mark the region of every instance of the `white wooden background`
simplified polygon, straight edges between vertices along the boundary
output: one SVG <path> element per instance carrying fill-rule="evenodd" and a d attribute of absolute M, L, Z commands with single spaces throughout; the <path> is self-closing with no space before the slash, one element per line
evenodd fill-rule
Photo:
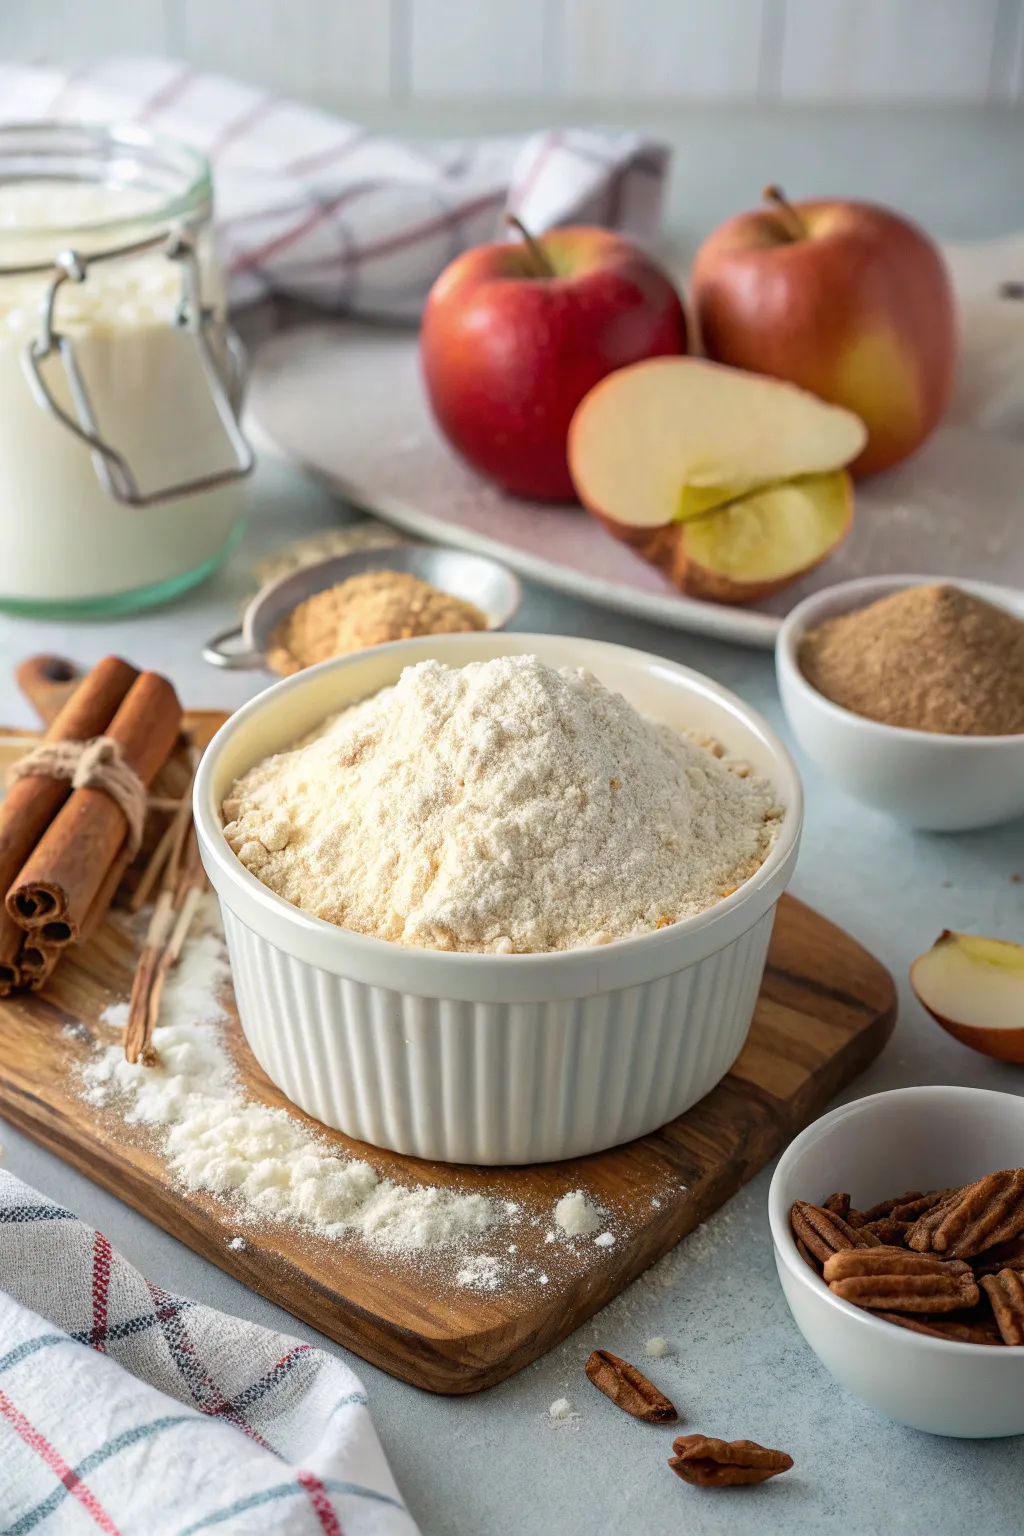
<path fill-rule="evenodd" d="M 332 105 L 362 98 L 400 103 L 556 99 L 593 102 L 903 102 L 996 103 L 1024 99 L 1024 0 L 0 0 L 0 58 L 85 60 L 113 53 L 166 52 Z"/>

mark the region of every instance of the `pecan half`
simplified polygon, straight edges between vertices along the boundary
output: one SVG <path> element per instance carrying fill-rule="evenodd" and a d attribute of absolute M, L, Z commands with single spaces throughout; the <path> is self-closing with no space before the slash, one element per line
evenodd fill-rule
<path fill-rule="evenodd" d="M 996 1327 L 980 1322 L 967 1323 L 950 1317 L 926 1317 L 879 1311 L 876 1315 L 897 1326 L 934 1337 L 960 1342 L 991 1346 L 999 1345 L 1001 1341 Z"/>
<path fill-rule="evenodd" d="M 996 1275 L 986 1275 L 979 1281 L 990 1300 L 1002 1340 L 1008 1346 L 1024 1346 L 1024 1280 L 1019 1272 L 1006 1268 Z"/>
<path fill-rule="evenodd" d="M 870 1237 L 875 1245 L 904 1246 L 906 1236 L 912 1223 L 888 1217 L 882 1217 L 866 1223 L 857 1230 Z"/>
<path fill-rule="evenodd" d="M 900 1195 L 878 1203 L 863 1213 L 868 1223 L 883 1217 L 890 1216 L 897 1220 L 913 1221 L 951 1194 L 953 1190 L 941 1190 L 926 1192 L 912 1190 Z"/>
<path fill-rule="evenodd" d="M 809 1202 L 798 1201 L 793 1204 L 790 1214 L 791 1225 L 795 1235 L 823 1263 L 834 1253 L 858 1246 L 874 1246 L 870 1237 L 863 1237 L 860 1231 L 832 1212 Z"/>
<path fill-rule="evenodd" d="M 796 1238 L 796 1247 L 801 1256 L 808 1265 L 819 1278 L 822 1276 L 822 1264 L 810 1251 L 800 1238 Z"/>
<path fill-rule="evenodd" d="M 1024 1169 L 1018 1168 L 993 1173 L 962 1189 L 942 1205 L 927 1213 L 917 1221 L 908 1236 L 908 1247 L 919 1252 L 935 1251 L 958 1259 L 966 1258 L 1024 1233 Z"/>
<path fill-rule="evenodd" d="M 673 1443 L 674 1456 L 667 1463 L 681 1479 L 693 1485 L 708 1487 L 719 1487 L 760 1483 L 791 1468 L 794 1460 L 788 1454 L 763 1447 L 749 1440 L 726 1441 L 700 1435 L 679 1436 Z"/>
<path fill-rule="evenodd" d="M 1024 1238 L 1016 1238 L 1006 1242 L 993 1246 L 971 1260 L 976 1275 L 995 1274 L 1004 1268 L 1024 1272 Z"/>
<path fill-rule="evenodd" d="M 677 1422 L 678 1415 L 673 1403 L 652 1384 L 640 1371 L 627 1361 L 607 1351 L 597 1350 L 590 1355 L 585 1368 L 586 1374 L 592 1383 L 614 1403 L 628 1413 L 646 1422 L 664 1424 Z"/>
<path fill-rule="evenodd" d="M 829 1211 L 844 1220 L 848 1218 L 851 1205 L 851 1198 L 848 1193 L 836 1192 L 821 1202 L 822 1208 Z"/>
<path fill-rule="evenodd" d="M 824 1264 L 824 1279 L 837 1296 L 866 1309 L 900 1312 L 942 1313 L 973 1306 L 979 1299 L 978 1287 L 970 1266 L 959 1261 L 947 1261 L 923 1254 L 910 1253 L 890 1247 L 867 1248 L 834 1253 Z"/>

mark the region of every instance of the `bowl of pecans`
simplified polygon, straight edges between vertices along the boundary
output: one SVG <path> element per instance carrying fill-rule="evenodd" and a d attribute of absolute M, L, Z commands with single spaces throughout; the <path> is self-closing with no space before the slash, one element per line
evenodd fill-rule
<path fill-rule="evenodd" d="M 925 1432 L 971 1438 L 1024 1434 L 1024 1166 L 1024 1096 L 953 1086 L 928 1086 L 895 1090 L 857 1100 L 821 1117 L 792 1142 L 779 1161 L 769 1192 L 769 1214 L 779 1278 L 795 1321 L 814 1352 L 840 1383 L 878 1412 Z"/>

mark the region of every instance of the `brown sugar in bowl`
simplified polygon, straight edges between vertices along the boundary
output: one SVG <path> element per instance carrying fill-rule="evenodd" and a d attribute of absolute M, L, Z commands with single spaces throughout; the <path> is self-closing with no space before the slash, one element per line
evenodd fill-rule
<path fill-rule="evenodd" d="M 918 574 L 861 578 L 816 592 L 795 607 L 783 622 L 776 644 L 776 670 L 783 709 L 798 744 L 821 772 L 846 793 L 910 826 L 938 831 L 956 831 L 996 824 L 1024 814 L 1024 732 L 983 735 L 913 729 L 866 717 L 830 700 L 810 682 L 799 664 L 803 637 L 832 618 L 864 609 L 879 599 L 912 587 L 935 586 L 935 578 Z M 957 588 L 1024 620 L 1024 593 L 972 581 L 956 581 Z"/>

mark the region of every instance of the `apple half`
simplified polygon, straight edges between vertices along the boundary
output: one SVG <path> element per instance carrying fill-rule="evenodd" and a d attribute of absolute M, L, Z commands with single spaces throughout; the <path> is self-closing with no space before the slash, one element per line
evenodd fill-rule
<path fill-rule="evenodd" d="M 573 416 L 568 441 L 569 466 L 580 501 L 614 534 L 635 548 L 689 595 L 732 604 L 756 601 L 782 588 L 824 560 L 847 534 L 852 516 L 852 488 L 844 469 L 862 450 L 867 432 L 858 417 L 793 385 L 693 358 L 658 358 L 619 370 L 591 389 Z"/>
<path fill-rule="evenodd" d="M 826 474 L 805 476 L 752 493 L 709 514 L 659 528 L 636 528 L 603 520 L 612 532 L 661 570 L 687 595 L 709 601 L 735 605 L 760 601 L 794 581 L 827 558 L 847 534 L 852 519 L 853 495 L 851 478 L 844 470 Z"/>
<path fill-rule="evenodd" d="M 1024 944 L 945 931 L 933 947 L 915 960 L 910 969 L 910 982 L 917 998 L 942 1028 L 966 1045 L 994 1059 L 1024 1064 Z"/>
<path fill-rule="evenodd" d="M 661 357 L 632 365 L 608 375 L 587 394 L 572 418 L 568 441 L 570 467 L 577 493 L 588 508 L 607 519 L 634 527 L 656 527 L 704 514 L 764 486 L 802 476 L 842 469 L 859 455 L 868 435 L 859 417 L 792 384 L 695 358 Z"/>

